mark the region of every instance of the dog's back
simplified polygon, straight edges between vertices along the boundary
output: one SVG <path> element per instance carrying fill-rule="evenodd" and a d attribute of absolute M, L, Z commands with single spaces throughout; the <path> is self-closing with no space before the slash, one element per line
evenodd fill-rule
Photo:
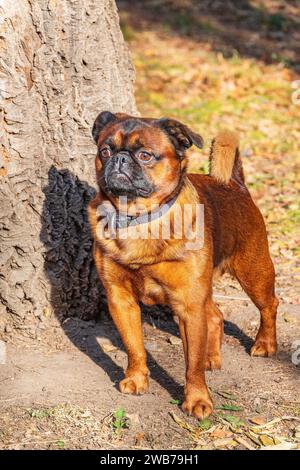
<path fill-rule="evenodd" d="M 223 265 L 231 272 L 232 262 L 236 254 L 242 252 L 256 256 L 258 251 L 268 257 L 269 253 L 264 220 L 258 208 L 255 204 L 245 184 L 243 168 L 238 146 L 238 136 L 230 131 L 221 131 L 212 142 L 210 157 L 210 175 L 189 174 L 188 178 L 196 189 L 205 208 L 206 219 L 205 223 L 210 224 L 214 243 L 214 266 Z"/>

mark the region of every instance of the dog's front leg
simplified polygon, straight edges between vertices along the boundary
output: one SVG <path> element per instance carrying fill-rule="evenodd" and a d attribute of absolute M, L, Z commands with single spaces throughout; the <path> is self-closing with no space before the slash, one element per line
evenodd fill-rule
<path fill-rule="evenodd" d="M 134 297 L 130 287 L 119 286 L 110 286 L 107 290 L 107 294 L 109 310 L 115 324 L 119 332 L 128 355 L 128 366 L 125 374 L 125 378 L 119 383 L 120 391 L 124 393 L 137 394 L 145 393 L 148 389 L 149 385 L 148 377 L 149 373 L 146 363 L 146 353 L 143 340 L 142 332 L 141 313 L 140 308 Z"/>
<path fill-rule="evenodd" d="M 178 312 L 180 319 L 180 333 L 183 341 L 186 363 L 186 374 L 185 399 L 182 407 L 184 411 L 191 415 L 193 415 L 199 419 L 203 419 L 211 414 L 213 410 L 213 405 L 205 380 L 205 365 L 207 342 L 207 328 L 206 303 L 201 299 L 194 299 L 193 302 L 189 302 L 184 308 L 180 308 Z"/>

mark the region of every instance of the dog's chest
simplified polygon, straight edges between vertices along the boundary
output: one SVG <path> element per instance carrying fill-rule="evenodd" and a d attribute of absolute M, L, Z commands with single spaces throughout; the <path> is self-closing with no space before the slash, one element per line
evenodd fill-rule
<path fill-rule="evenodd" d="M 166 288 L 164 277 L 170 278 L 175 276 L 175 273 L 169 273 L 170 268 L 169 263 L 175 261 L 181 261 L 185 262 L 186 256 L 184 248 L 184 243 L 180 240 L 122 240 L 118 239 L 109 241 L 105 247 L 105 251 L 118 263 L 129 269 L 131 283 L 136 295 L 140 301 L 147 305 L 162 304 L 167 304 L 169 289 Z"/>
<path fill-rule="evenodd" d="M 117 262 L 133 270 L 137 270 L 144 266 L 155 264 L 166 261 L 182 259 L 184 255 L 184 243 L 180 240 L 128 240 L 116 239 L 114 240 L 108 240 L 100 242 L 106 253 Z"/>

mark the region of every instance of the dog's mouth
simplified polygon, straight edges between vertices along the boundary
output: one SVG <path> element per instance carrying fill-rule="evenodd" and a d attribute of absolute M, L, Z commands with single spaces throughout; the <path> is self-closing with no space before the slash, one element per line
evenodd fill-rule
<path fill-rule="evenodd" d="M 110 179 L 113 179 L 120 182 L 128 183 L 132 183 L 132 179 L 131 178 L 126 172 L 122 171 L 113 171 L 110 175 Z"/>
<path fill-rule="evenodd" d="M 116 197 L 125 196 L 132 199 L 138 196 L 138 191 L 134 184 L 132 177 L 127 174 L 126 172 L 122 171 L 117 171 L 115 170 L 105 175 L 102 181 L 104 182 L 103 189 L 108 193 Z"/>
<path fill-rule="evenodd" d="M 102 176 L 101 180 L 102 184 L 101 185 L 105 192 L 109 193 L 117 197 L 122 196 L 126 196 L 131 199 L 138 197 L 148 198 L 152 194 L 154 189 L 152 184 L 137 176 L 136 178 L 124 171 L 114 170 Z"/>
<path fill-rule="evenodd" d="M 106 189 L 114 195 L 118 196 L 121 195 L 126 195 L 128 194 L 132 196 L 136 191 L 132 178 L 124 171 L 118 171 L 114 170 L 105 176 L 105 183 Z"/>

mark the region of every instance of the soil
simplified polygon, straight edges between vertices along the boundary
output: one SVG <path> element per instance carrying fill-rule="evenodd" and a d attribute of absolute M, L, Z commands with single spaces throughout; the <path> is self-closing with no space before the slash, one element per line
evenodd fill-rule
<path fill-rule="evenodd" d="M 211 419 L 201 428 L 198 421 L 183 414 L 178 404 L 183 396 L 184 372 L 184 360 L 177 326 L 172 318 L 144 315 L 144 331 L 146 347 L 148 351 L 151 376 L 149 393 L 142 396 L 122 395 L 118 390 L 118 383 L 126 366 L 126 356 L 112 322 L 108 319 L 97 323 L 71 319 L 61 326 L 49 320 L 39 341 L 7 342 L 7 363 L 0 366 L 0 400 L 2 408 L 0 431 L 0 447 L 4 449 L 177 449 L 208 448 L 262 448 L 259 435 L 257 444 L 246 436 L 253 423 L 265 424 L 279 417 L 274 427 L 267 430 L 272 445 L 281 445 L 286 442 L 293 447 L 299 446 L 297 436 L 300 418 L 299 376 L 300 368 L 292 363 L 292 344 L 300 338 L 300 327 L 296 317 L 299 313 L 299 306 L 286 303 L 280 304 L 278 320 L 279 352 L 277 358 L 253 358 L 249 356 L 249 351 L 258 326 L 259 318 L 258 312 L 238 286 L 228 277 L 224 277 L 218 284 L 214 297 L 221 307 L 225 318 L 225 335 L 223 347 L 223 366 L 221 371 L 207 372 L 207 380 L 214 399 L 216 410 Z M 121 427 L 117 428 L 114 413 L 123 408 L 124 417 Z M 294 418 L 285 420 L 286 415 Z"/>

